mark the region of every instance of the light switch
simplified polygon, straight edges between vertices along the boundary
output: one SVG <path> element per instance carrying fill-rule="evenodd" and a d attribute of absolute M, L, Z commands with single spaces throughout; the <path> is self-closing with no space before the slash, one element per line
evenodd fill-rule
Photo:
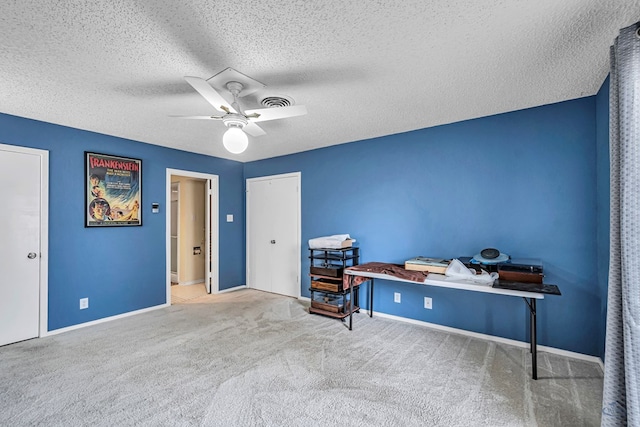
<path fill-rule="evenodd" d="M 233 215 L 231 214 L 227 214 L 226 218 L 227 222 L 233 222 Z"/>

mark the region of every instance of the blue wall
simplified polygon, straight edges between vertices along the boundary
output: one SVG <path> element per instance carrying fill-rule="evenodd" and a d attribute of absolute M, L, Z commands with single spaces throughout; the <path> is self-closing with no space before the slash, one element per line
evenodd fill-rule
<path fill-rule="evenodd" d="M 437 127 L 244 164 L 11 116 L 0 114 L 0 143 L 45 149 L 50 151 L 49 329 L 52 330 L 165 303 L 165 168 L 183 169 L 220 175 L 220 213 L 244 217 L 244 178 L 302 171 L 302 241 L 327 234 L 350 233 L 361 246 L 362 261 L 402 262 L 417 255 L 445 257 L 472 256 L 484 247 L 496 247 L 516 258 L 540 258 L 544 263 L 547 282 L 559 285 L 564 295 L 547 297 L 538 307 L 539 344 L 602 357 L 608 254 L 608 134 L 607 82 L 596 96 Z M 374 304 L 376 311 L 523 341 L 527 340 L 524 303 L 519 299 L 378 280 Z M 83 225 L 84 151 L 95 151 L 143 159 L 143 227 L 86 229 Z M 220 222 L 220 289 L 244 284 L 244 222 Z M 90 309 L 79 311 L 78 299 L 90 297 Z M 433 297 L 433 311 L 422 308 L 423 296 Z M 161 214 L 150 214 L 150 202 L 161 202 Z M 310 267 L 305 248 L 300 255 L 304 272 Z M 393 303 L 393 292 L 402 292 L 402 304 Z M 308 278 L 303 276 L 302 293 L 308 296 Z"/>
<path fill-rule="evenodd" d="M 610 80 L 607 78 L 596 96 L 596 129 L 597 151 L 597 233 L 598 255 L 598 283 L 601 297 L 600 324 L 600 343 L 598 355 L 604 359 L 605 332 L 607 303 L 609 259 L 610 203 L 609 126 L 609 89 Z"/>
<path fill-rule="evenodd" d="M 547 282 L 559 285 L 563 296 L 550 296 L 538 305 L 539 344 L 592 355 L 600 355 L 600 339 L 592 333 L 601 330 L 601 293 L 597 278 L 596 215 L 596 149 L 595 96 L 571 101 L 275 158 L 245 164 L 245 178 L 298 171 L 302 172 L 302 241 L 329 234 L 349 233 L 360 243 L 362 262 L 377 261 L 400 263 L 417 255 L 440 257 L 472 256 L 487 247 L 495 247 L 515 258 L 539 258 L 544 264 Z M 523 341 L 527 340 L 525 319 L 527 310 L 521 299 L 377 280 L 374 304 L 376 310 L 390 314 Z M 308 253 L 304 248 L 301 254 L 302 271 L 309 271 Z M 424 295 L 433 298 L 433 310 L 422 309 Z M 393 292 L 402 292 L 402 304 L 393 303 Z M 303 276 L 302 293 L 308 296 L 308 279 Z"/>
<path fill-rule="evenodd" d="M 166 237 L 166 169 L 171 168 L 219 175 L 220 215 L 232 213 L 239 218 L 244 217 L 243 168 L 241 163 L 185 152 L 17 117 L 0 114 L 0 143 L 49 150 L 50 167 L 49 242 L 49 301 L 48 313 L 49 330 L 56 329 L 166 303 L 165 247 Z M 139 227 L 88 229 L 84 228 L 84 150 L 142 159 L 142 199 L 143 225 Z M 244 227 L 242 221 L 231 223 L 220 221 L 220 266 L 220 288 L 224 289 L 244 284 Z M 90 309 L 79 311 L 79 298 L 89 297 Z M 161 206 L 160 214 L 151 214 L 151 202 L 159 202 Z"/>

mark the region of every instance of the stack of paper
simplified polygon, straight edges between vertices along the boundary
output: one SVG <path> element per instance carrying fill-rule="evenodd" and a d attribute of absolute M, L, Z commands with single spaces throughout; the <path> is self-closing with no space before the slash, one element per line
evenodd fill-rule
<path fill-rule="evenodd" d="M 444 274 L 449 264 L 450 260 L 448 260 L 437 258 L 425 257 L 419 256 L 406 261 L 405 264 L 405 270 L 426 271 L 440 274 Z"/>

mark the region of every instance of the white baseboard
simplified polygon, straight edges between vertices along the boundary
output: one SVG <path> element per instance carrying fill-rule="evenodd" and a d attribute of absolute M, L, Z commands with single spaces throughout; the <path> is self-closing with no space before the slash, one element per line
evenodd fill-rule
<path fill-rule="evenodd" d="M 404 322 L 439 330 L 446 332 L 458 334 L 491 341 L 515 346 L 523 348 L 527 348 L 531 345 L 529 343 L 486 334 L 479 333 L 432 323 L 388 314 L 374 311 L 374 316 L 376 316 Z M 598 357 L 546 346 L 537 345 L 537 350 L 572 358 L 587 361 L 594 363 L 598 363 L 604 371 L 604 367 L 602 359 Z M 360 312 L 367 311 L 362 308 Z"/>
<path fill-rule="evenodd" d="M 74 325 L 67 327 L 45 332 L 39 336 L 44 337 L 54 335 L 102 323 L 143 313 L 171 306 L 170 302 L 143 309 L 108 317 Z M 245 288 L 246 288 L 245 284 L 236 287 L 219 291 L 218 293 L 222 293 L 234 291 Z M 196 283 L 202 283 L 201 281 Z"/>
<path fill-rule="evenodd" d="M 50 331 L 48 331 L 40 337 L 44 337 L 54 335 L 86 327 L 91 326 L 110 321 L 131 316 L 159 309 L 170 306 L 170 303 L 166 303 L 160 305 L 125 313 L 117 315 L 99 319 L 92 321 L 78 324 L 63 328 L 57 329 Z"/>
<path fill-rule="evenodd" d="M 399 316 L 392 315 L 380 312 L 374 311 L 374 315 L 385 318 L 435 329 L 450 333 L 454 333 L 491 341 L 515 346 L 523 348 L 527 348 L 531 345 L 529 343 L 481 333 L 474 332 L 427 322 Z M 598 364 L 604 372 L 604 363 L 600 357 L 589 355 L 541 345 L 537 345 L 538 350 L 567 357 L 586 361 Z M 310 302 L 310 298 L 301 296 L 298 299 L 302 301 Z M 367 310 L 361 308 L 361 312 L 367 312 Z"/>
<path fill-rule="evenodd" d="M 450 333 L 454 333 L 491 341 L 515 346 L 523 348 L 528 348 L 530 344 L 525 342 L 465 330 L 417 320 L 374 311 L 375 316 L 417 325 Z M 43 337 L 54 335 L 110 321 L 143 313 L 171 306 L 170 302 L 160 305 L 117 315 L 54 330 L 41 335 Z M 597 363 L 604 372 L 604 363 L 600 357 L 588 355 L 584 354 L 546 346 L 538 345 L 538 350 L 571 358 Z M 246 284 L 231 288 L 220 290 L 217 294 L 231 292 L 246 288 Z M 300 295 L 299 300 L 310 302 L 310 298 L 301 296 Z M 368 310 L 360 309 L 363 313 Z"/>

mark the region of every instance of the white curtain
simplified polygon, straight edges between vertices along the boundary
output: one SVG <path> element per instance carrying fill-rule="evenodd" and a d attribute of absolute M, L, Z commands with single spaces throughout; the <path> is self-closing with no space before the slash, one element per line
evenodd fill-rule
<path fill-rule="evenodd" d="M 610 99 L 610 175 L 611 191 L 610 258 L 607 309 L 604 388 L 603 393 L 602 426 L 640 426 L 640 201 L 640 22 L 621 30 L 611 49 Z"/>

